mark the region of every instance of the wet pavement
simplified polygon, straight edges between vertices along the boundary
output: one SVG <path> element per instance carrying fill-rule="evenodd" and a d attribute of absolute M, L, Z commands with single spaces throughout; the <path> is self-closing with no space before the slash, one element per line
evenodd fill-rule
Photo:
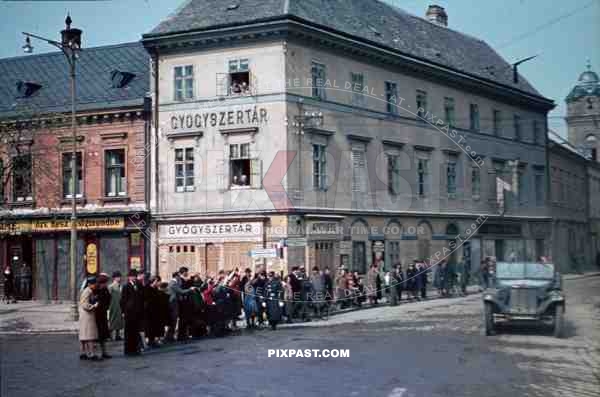
<path fill-rule="evenodd" d="M 183 345 L 174 345 L 151 351 L 138 358 L 125 359 L 121 353 L 121 344 L 111 343 L 114 359 L 98 363 L 78 361 L 78 343 L 74 335 L 6 335 L 0 337 L 1 396 L 16 397 L 57 396 L 265 396 L 375 396 L 398 397 L 435 396 L 572 396 L 593 397 L 600 395 L 600 276 L 565 281 L 568 297 L 566 339 L 554 339 L 550 330 L 534 327 L 502 328 L 497 336 L 485 337 L 481 331 L 481 307 L 480 294 L 464 298 L 424 302 L 394 307 L 383 307 L 338 315 L 325 322 L 298 324 L 275 331 L 261 330 L 219 339 L 207 339 Z M 350 358 L 268 358 L 268 349 L 350 349 Z"/>

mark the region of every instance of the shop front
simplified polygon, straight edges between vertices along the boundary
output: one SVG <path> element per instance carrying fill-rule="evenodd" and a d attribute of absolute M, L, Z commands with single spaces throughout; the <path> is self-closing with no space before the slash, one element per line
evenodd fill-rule
<path fill-rule="evenodd" d="M 37 218 L 2 222 L 0 229 L 0 240 L 3 262 L 12 264 L 18 277 L 25 273 L 26 266 L 30 270 L 32 282 L 29 298 L 49 301 L 54 300 L 60 301 L 70 299 L 70 237 L 71 221 L 67 219 L 49 219 Z M 144 271 L 145 255 L 145 241 L 143 237 L 144 229 L 139 229 L 139 224 L 128 217 L 85 217 L 77 220 L 78 242 L 76 250 L 77 266 L 77 281 L 78 285 L 87 275 L 96 275 L 102 272 L 110 275 L 116 270 L 126 273 L 130 267 Z M 21 299 L 28 298 L 21 290 Z"/>
<path fill-rule="evenodd" d="M 254 269 L 260 264 L 264 264 L 265 255 L 253 255 L 253 252 L 264 247 L 264 222 L 252 222 L 238 221 L 236 222 L 184 223 L 160 224 L 158 228 L 159 240 L 159 260 L 158 273 L 164 279 L 169 279 L 173 273 L 183 266 L 188 267 L 192 273 L 199 273 L 203 276 L 214 275 L 220 270 L 231 270 L 237 268 L 241 270 L 247 267 Z"/>
<path fill-rule="evenodd" d="M 311 269 L 316 266 L 320 269 L 324 269 L 329 268 L 332 272 L 340 266 L 340 241 L 343 236 L 343 231 L 341 223 L 335 220 L 316 220 L 307 222 L 307 233 L 308 265 L 307 267 Z"/>

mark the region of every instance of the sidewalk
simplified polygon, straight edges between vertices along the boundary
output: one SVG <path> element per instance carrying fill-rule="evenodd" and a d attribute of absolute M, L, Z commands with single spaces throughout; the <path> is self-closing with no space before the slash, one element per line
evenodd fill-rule
<path fill-rule="evenodd" d="M 78 333 L 78 322 L 69 321 L 70 303 L 46 303 L 39 301 L 26 301 L 13 304 L 0 303 L 0 334 L 57 333 Z M 342 320 L 336 320 L 337 315 L 343 317 L 345 322 L 350 318 L 358 321 L 382 317 L 386 318 L 385 313 L 390 307 L 386 302 L 374 307 L 367 304 L 361 308 L 352 308 L 334 312 L 328 321 L 318 321 L 307 323 L 281 324 L 283 327 L 322 326 L 334 325 Z M 479 286 L 468 287 L 469 297 L 461 298 L 439 299 L 438 295 L 436 290 L 428 290 L 428 299 L 420 302 L 408 301 L 403 300 L 399 306 L 419 310 L 424 310 L 442 305 L 448 305 L 463 299 L 468 299 L 478 292 Z M 572 280 L 587 277 L 595 277 L 600 276 L 600 272 L 591 272 L 583 274 L 571 274 L 563 276 L 564 280 Z"/>

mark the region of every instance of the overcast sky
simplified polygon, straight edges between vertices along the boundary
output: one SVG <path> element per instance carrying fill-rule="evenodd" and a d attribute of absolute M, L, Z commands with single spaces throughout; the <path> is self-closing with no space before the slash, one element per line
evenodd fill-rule
<path fill-rule="evenodd" d="M 514 0 L 492 1 L 458 0 L 449 1 L 442 0 L 437 3 L 446 8 L 451 28 L 477 37 L 489 43 L 509 62 L 533 55 L 539 54 L 538 58 L 522 65 L 519 71 L 545 96 L 551 98 L 558 104 L 557 109 L 550 114 L 549 124 L 550 128 L 564 135 L 565 127 L 563 118 L 565 114 L 564 99 L 585 67 L 587 59 L 591 60 L 593 69 L 600 74 L 600 0 Z M 21 55 L 22 37 L 20 31 L 28 31 L 52 38 L 58 38 L 58 31 L 63 28 L 65 13 L 70 10 L 74 26 L 84 29 L 84 47 L 96 46 L 137 40 L 183 3 L 183 1 L 153 0 L 101 0 L 97 1 L 0 1 L 0 58 Z M 434 0 L 386 0 L 415 15 L 424 15 L 427 5 L 436 3 Z M 52 47 L 46 46 L 42 43 L 34 43 L 37 52 L 51 51 Z"/>

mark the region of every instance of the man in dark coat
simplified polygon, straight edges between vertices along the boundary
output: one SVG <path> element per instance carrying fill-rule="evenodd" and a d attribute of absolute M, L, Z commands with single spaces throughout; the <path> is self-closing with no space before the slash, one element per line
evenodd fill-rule
<path fill-rule="evenodd" d="M 281 282 L 275 272 L 271 271 L 268 275 L 268 281 L 266 285 L 267 313 L 269 324 L 274 331 L 277 325 L 281 321 L 282 315 L 282 310 L 280 304 L 280 300 L 283 292 L 283 288 Z"/>
<path fill-rule="evenodd" d="M 97 286 L 94 292 L 95 299 L 98 305 L 94 312 L 96 320 L 96 324 L 98 331 L 98 340 L 101 350 L 103 359 L 108 359 L 113 358 L 107 353 L 106 346 L 106 340 L 110 339 L 111 335 L 108 324 L 108 319 L 107 315 L 111 300 L 111 296 L 108 287 L 109 277 L 105 274 L 100 274 L 97 280 Z"/>
<path fill-rule="evenodd" d="M 410 263 L 406 272 L 406 277 L 407 287 L 409 292 L 409 296 L 410 296 L 414 299 L 418 299 L 418 282 L 419 276 L 417 276 L 418 273 L 413 263 Z"/>
<path fill-rule="evenodd" d="M 154 276 L 149 279 L 148 285 L 144 286 L 144 328 L 145 334 L 148 339 L 148 345 L 151 347 L 158 347 L 158 339 L 162 337 L 164 333 L 164 315 L 162 311 L 161 291 L 159 289 L 161 282 L 160 276 Z"/>
<path fill-rule="evenodd" d="M 141 341 L 140 334 L 144 311 L 143 291 L 137 280 L 138 271 L 132 268 L 128 274 L 128 282 L 123 287 L 121 298 L 121 309 L 124 316 L 125 324 L 125 336 L 124 351 L 126 356 L 133 356 L 141 354 Z"/>

